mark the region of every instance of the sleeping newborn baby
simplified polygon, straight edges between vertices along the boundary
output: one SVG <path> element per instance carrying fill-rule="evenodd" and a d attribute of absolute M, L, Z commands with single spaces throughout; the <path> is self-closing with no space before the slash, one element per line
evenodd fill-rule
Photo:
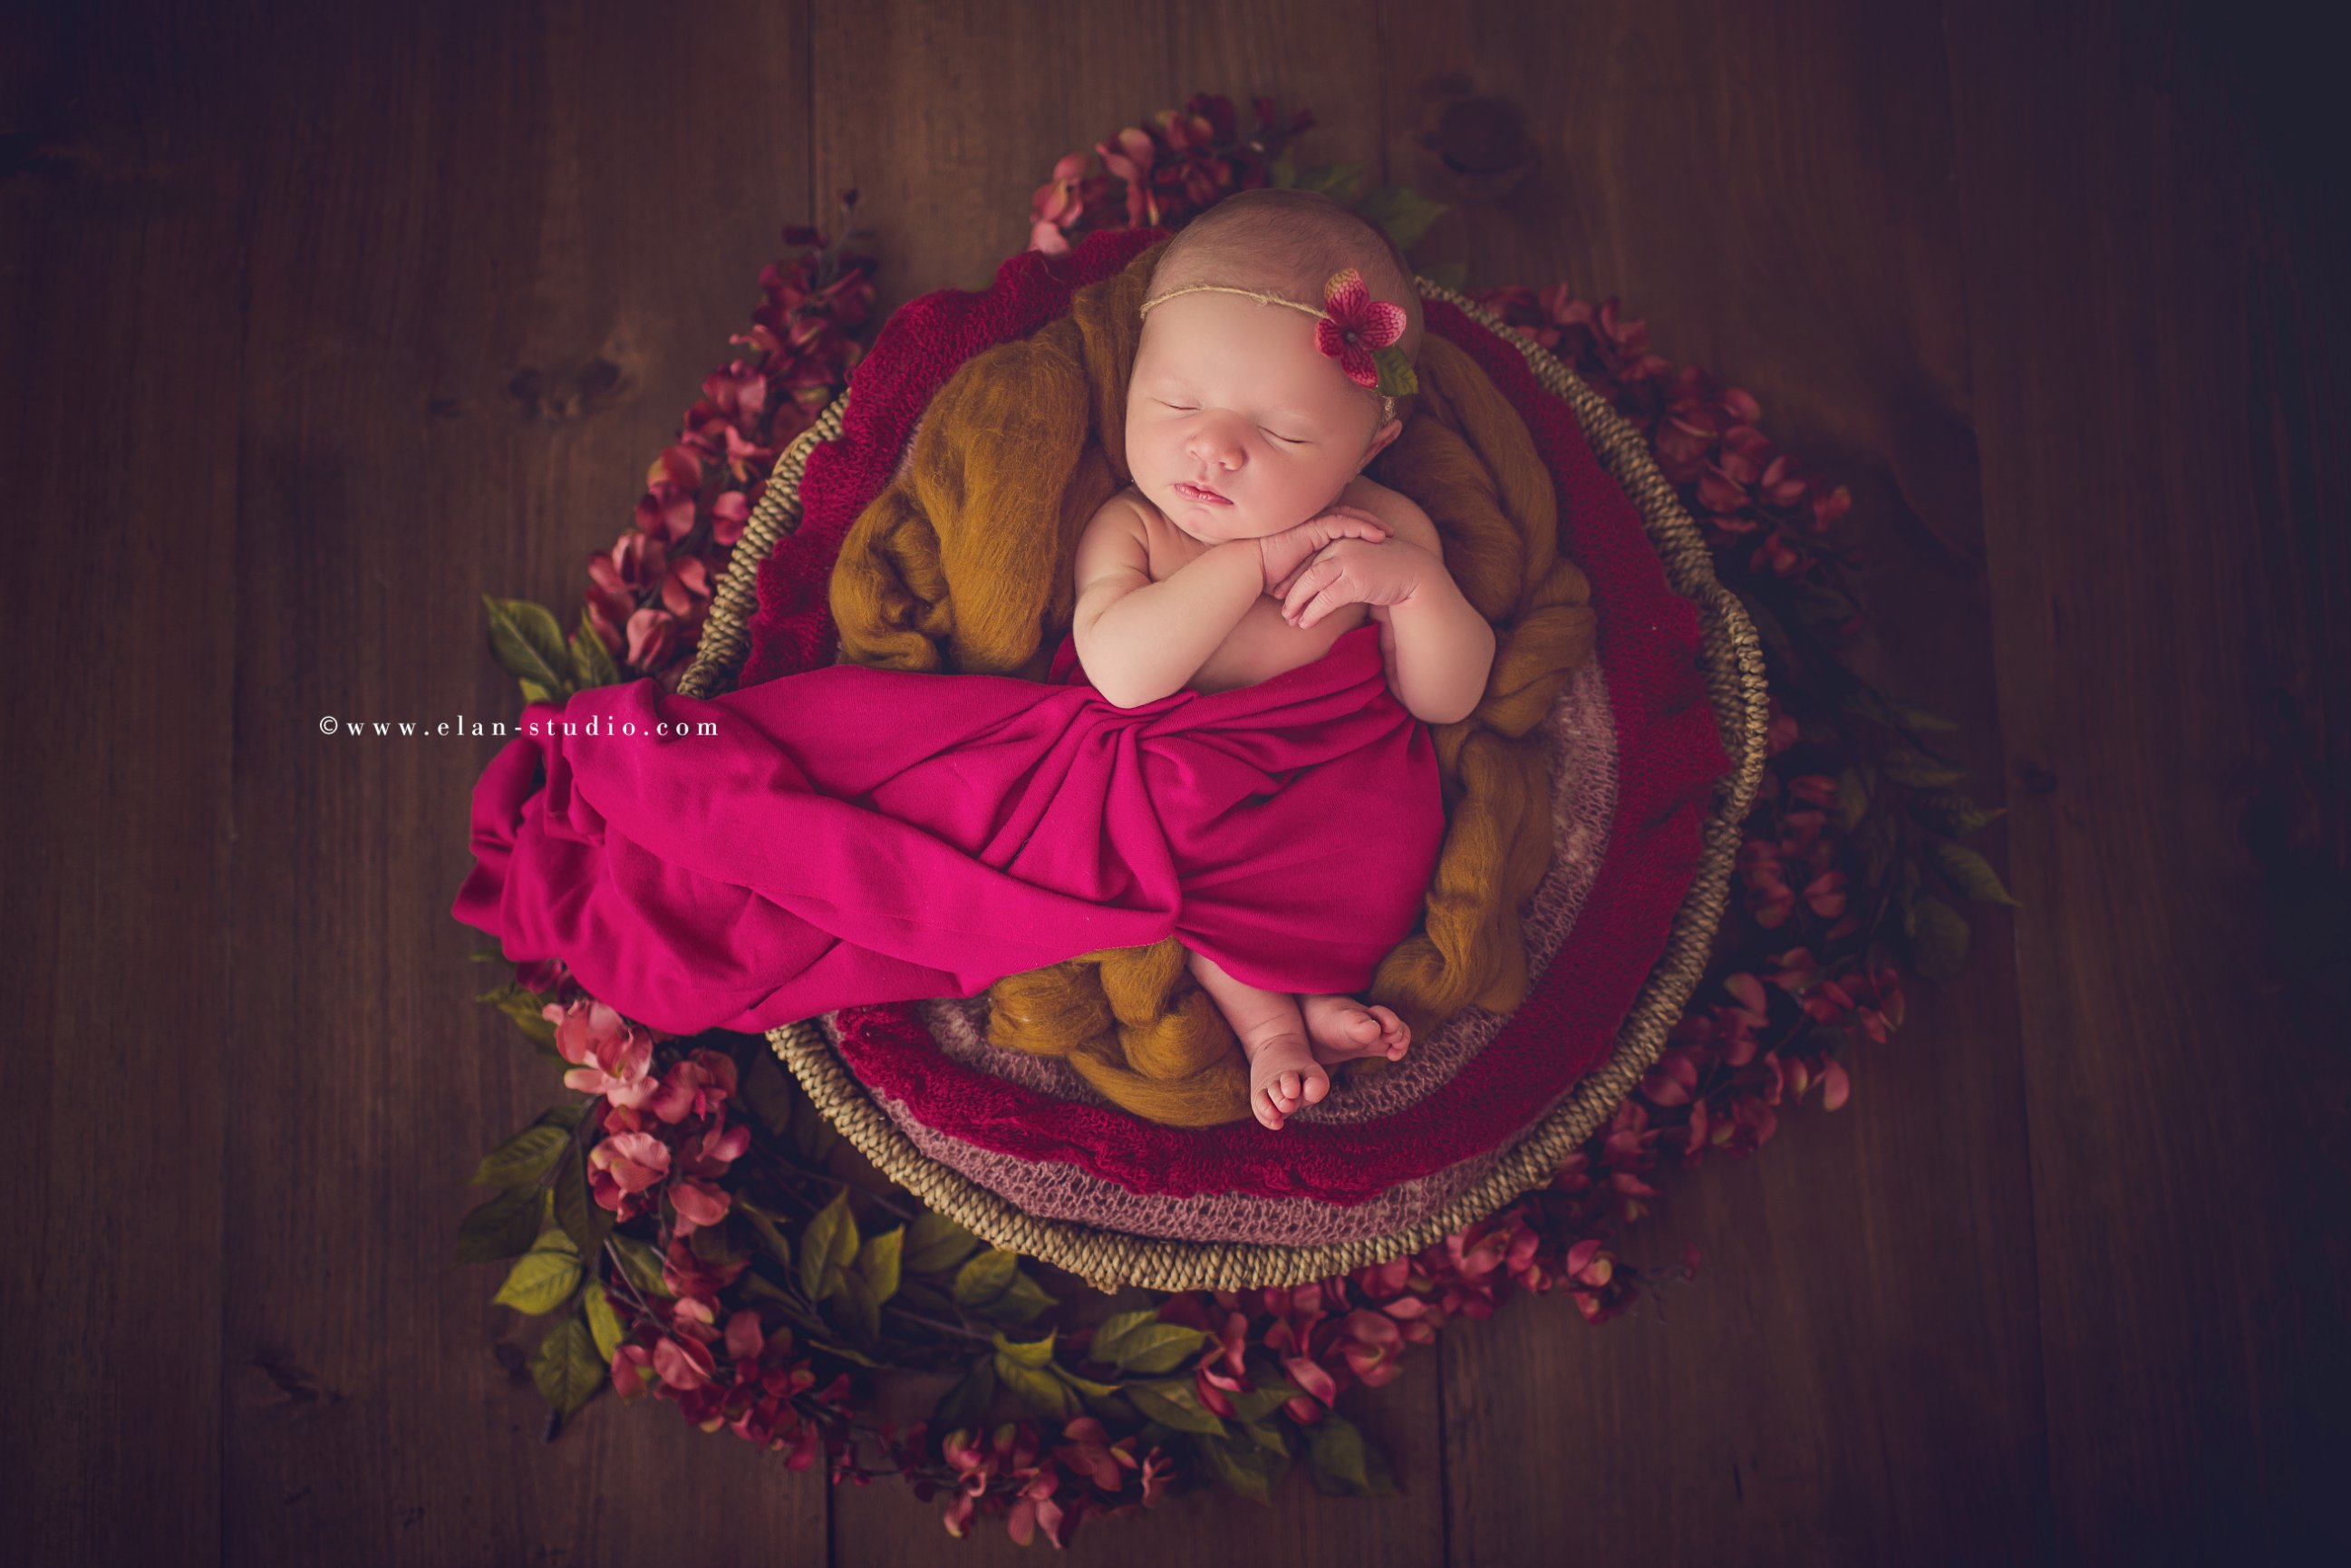
<path fill-rule="evenodd" d="M 1322 658 L 1343 634 L 1376 620 L 1389 688 L 1416 718 L 1439 725 L 1464 718 L 1481 700 L 1495 648 L 1493 631 L 1447 574 L 1436 527 L 1415 502 L 1361 473 L 1403 430 L 1394 398 L 1409 390 L 1423 323 L 1409 269 L 1386 236 L 1333 200 L 1309 193 L 1265 188 L 1228 196 L 1171 239 L 1154 272 L 1126 403 L 1125 455 L 1134 480 L 1091 518 L 1077 547 L 1073 645 L 1087 679 L 1109 703 L 1130 708 L 1185 689 L 1206 693 L 1249 686 Z M 1250 1063 L 1250 1108 L 1269 1129 L 1329 1093 L 1328 1065 L 1361 1056 L 1404 1057 L 1410 1031 L 1392 1009 L 1343 995 L 1286 995 L 1249 986 L 1196 950 L 1190 969 L 1232 1029 Z"/>

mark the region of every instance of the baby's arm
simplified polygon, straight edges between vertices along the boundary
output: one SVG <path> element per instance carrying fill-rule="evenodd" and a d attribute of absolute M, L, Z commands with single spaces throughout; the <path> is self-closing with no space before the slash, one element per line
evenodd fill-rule
<path fill-rule="evenodd" d="M 1482 699 L 1497 644 L 1492 627 L 1465 599 L 1452 578 L 1440 568 L 1413 596 L 1388 608 L 1395 645 L 1391 685 L 1405 706 L 1417 717 L 1438 726 L 1466 718 Z"/>
<path fill-rule="evenodd" d="M 1105 699 L 1121 707 L 1134 707 L 1176 692 L 1194 676 L 1265 591 L 1263 550 L 1256 538 L 1228 540 L 1214 546 L 1159 582 L 1150 581 L 1147 547 L 1140 519 L 1130 504 L 1114 497 L 1091 518 L 1078 544 L 1075 570 L 1079 592 L 1071 625 L 1079 659 L 1088 678 Z"/>

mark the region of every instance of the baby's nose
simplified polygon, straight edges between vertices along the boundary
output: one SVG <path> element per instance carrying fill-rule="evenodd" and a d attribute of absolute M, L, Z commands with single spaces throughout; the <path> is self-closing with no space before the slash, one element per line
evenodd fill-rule
<path fill-rule="evenodd" d="M 1219 463 L 1228 467 L 1237 465 L 1242 448 L 1238 437 L 1220 423 L 1210 423 L 1195 431 L 1187 443 L 1187 451 L 1195 459 Z"/>

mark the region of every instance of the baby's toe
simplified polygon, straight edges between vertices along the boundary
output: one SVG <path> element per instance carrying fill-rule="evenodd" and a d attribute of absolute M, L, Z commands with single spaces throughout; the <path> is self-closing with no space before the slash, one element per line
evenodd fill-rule
<path fill-rule="evenodd" d="M 1319 1103 L 1329 1092 L 1329 1081 L 1326 1074 L 1316 1072 L 1306 1076 L 1304 1083 L 1303 1101 L 1309 1103 Z"/>

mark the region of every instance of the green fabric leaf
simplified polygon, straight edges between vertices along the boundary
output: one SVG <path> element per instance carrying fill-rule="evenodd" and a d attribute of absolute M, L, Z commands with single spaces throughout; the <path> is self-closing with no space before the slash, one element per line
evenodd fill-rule
<path fill-rule="evenodd" d="M 541 1123 L 524 1129 L 484 1158 L 470 1179 L 472 1185 L 513 1187 L 536 1184 L 559 1159 L 570 1138 L 561 1127 Z"/>
<path fill-rule="evenodd" d="M 1964 771 L 1914 749 L 1899 747 L 1888 751 L 1878 761 L 1884 774 L 1896 782 L 1917 789 L 1940 789 L 1961 782 L 1968 777 Z"/>
<path fill-rule="evenodd" d="M 864 1344 L 873 1344 L 880 1339 L 880 1304 L 865 1277 L 848 1270 L 829 1269 L 825 1280 L 826 1298 L 838 1298 L 841 1304 L 837 1315 L 852 1338 Z"/>
<path fill-rule="evenodd" d="M 586 1404 L 605 1380 L 608 1362 L 599 1356 L 588 1326 L 576 1315 L 566 1320 L 543 1336 L 529 1364 L 534 1382 L 544 1398 L 560 1414 L 570 1415 Z"/>
<path fill-rule="evenodd" d="M 593 1338 L 596 1351 L 607 1367 L 625 1337 L 622 1323 L 601 1281 L 592 1281 L 583 1298 L 583 1315 Z"/>
<path fill-rule="evenodd" d="M 1051 1332 L 1042 1340 L 1024 1343 L 1008 1340 L 1000 1330 L 991 1333 L 991 1342 L 996 1347 L 999 1359 L 1008 1359 L 1014 1364 L 1031 1369 L 1046 1368 L 1052 1364 L 1058 1331 Z"/>
<path fill-rule="evenodd" d="M 900 1281 L 902 1246 L 905 1233 L 903 1227 L 865 1240 L 856 1257 L 854 1270 L 869 1287 L 877 1304 L 888 1301 L 897 1291 Z"/>
<path fill-rule="evenodd" d="M 1113 1315 L 1098 1326 L 1090 1352 L 1093 1359 L 1129 1372 L 1150 1375 L 1169 1373 L 1199 1350 L 1207 1338 L 1201 1331 L 1178 1324 L 1159 1322 L 1155 1311 L 1144 1310 Z"/>
<path fill-rule="evenodd" d="M 619 684 L 621 676 L 610 653 L 591 626 L 587 612 L 583 607 L 579 624 L 569 641 L 571 672 L 578 690 Z"/>
<path fill-rule="evenodd" d="M 977 1238 L 959 1222 L 926 1209 L 908 1226 L 902 1260 L 904 1270 L 918 1273 L 937 1273 L 959 1267 L 981 1245 Z"/>
<path fill-rule="evenodd" d="M 1296 172 L 1294 188 L 1325 194 L 1346 205 L 1364 179 L 1364 164 L 1342 162 L 1311 167 Z"/>
<path fill-rule="evenodd" d="M 825 1298 L 828 1271 L 846 1269 L 855 1260 L 860 1245 L 856 1224 L 849 1209 L 847 1188 L 842 1189 L 811 1219 L 801 1239 L 799 1266 L 800 1285 L 811 1301 Z"/>
<path fill-rule="evenodd" d="M 1058 1423 L 1065 1422 L 1080 1413 L 1081 1406 L 1077 1396 L 1053 1374 L 1007 1363 L 1000 1355 L 995 1364 L 998 1381 L 1040 1416 Z"/>
<path fill-rule="evenodd" d="M 964 1376 L 943 1396 L 932 1413 L 930 1429 L 943 1435 L 960 1429 L 977 1431 L 997 1393 L 997 1378 L 993 1356 L 977 1360 Z"/>
<path fill-rule="evenodd" d="M 1242 1423 L 1254 1423 L 1263 1419 L 1276 1408 L 1300 1395 L 1301 1390 L 1285 1382 L 1275 1380 L 1261 1380 L 1249 1391 L 1227 1396 Z"/>
<path fill-rule="evenodd" d="M 1262 1504 L 1270 1504 L 1275 1467 L 1272 1458 L 1256 1446 L 1218 1437 L 1205 1437 L 1197 1446 L 1212 1475 L 1230 1490 Z"/>
<path fill-rule="evenodd" d="M 527 601 L 502 601 L 485 595 L 492 649 L 501 666 L 519 680 L 527 702 L 554 702 L 570 694 L 571 653 L 553 615 L 543 607 Z"/>
<path fill-rule="evenodd" d="M 633 1238 L 615 1236 L 609 1238 L 611 1248 L 617 1251 L 623 1272 L 631 1283 L 645 1295 L 670 1298 L 674 1294 L 664 1283 L 662 1256 L 652 1245 Z"/>
<path fill-rule="evenodd" d="M 2016 907 L 2018 902 L 2012 897 L 1990 862 L 1976 852 L 1948 839 L 1930 840 L 1929 850 L 1936 865 L 1959 894 L 1973 900 Z"/>
<path fill-rule="evenodd" d="M 1384 1455 L 1350 1420 L 1333 1411 L 1326 1411 L 1322 1419 L 1304 1428 L 1309 1472 L 1317 1489 L 1328 1495 L 1355 1496 L 1385 1495 L 1395 1491 L 1392 1473 Z"/>
<path fill-rule="evenodd" d="M 795 1097 L 787 1074 L 771 1052 L 763 1050 L 756 1054 L 738 1075 L 742 1100 L 766 1134 L 779 1138 L 789 1134 Z"/>
<path fill-rule="evenodd" d="M 1128 1385 L 1123 1392 L 1144 1418 L 1178 1431 L 1221 1436 L 1228 1430 L 1223 1420 L 1200 1404 L 1195 1384 L 1189 1379 L 1170 1379 L 1158 1382 Z"/>
<path fill-rule="evenodd" d="M 1836 782 L 1835 810 L 1839 822 L 1848 832 L 1855 828 L 1866 813 L 1870 803 L 1869 792 L 1855 768 L 1847 768 L 1839 772 Z"/>
<path fill-rule="evenodd" d="M 2006 808 L 1988 809 L 1978 806 L 1969 796 L 1952 791 L 1926 791 L 1913 797 L 1909 803 L 1910 811 L 1922 824 L 1957 838 L 1970 835 L 2007 814 Z"/>
<path fill-rule="evenodd" d="M 516 1261 L 493 1301 L 531 1315 L 542 1315 L 563 1304 L 579 1284 L 582 1276 L 581 1257 L 560 1230 L 547 1232 L 534 1248 Z"/>
<path fill-rule="evenodd" d="M 1018 1272 L 1019 1255 L 1007 1249 L 992 1249 L 967 1261 L 957 1272 L 953 1289 L 956 1305 L 972 1310 L 998 1299 L 1010 1287 Z"/>
<path fill-rule="evenodd" d="M 529 1037 L 540 1044 L 551 1046 L 556 1039 L 556 1026 L 542 1016 L 541 1009 L 547 1003 L 543 998 L 517 984 L 508 983 L 479 995 L 475 1000 L 495 1005 L 512 1020 Z"/>
<path fill-rule="evenodd" d="M 1420 242 L 1437 218 L 1449 209 L 1444 204 L 1430 200 L 1406 185 L 1392 183 L 1382 185 L 1355 208 L 1358 214 L 1382 227 L 1401 252 L 1408 252 Z"/>
<path fill-rule="evenodd" d="M 541 1193 L 536 1188 L 519 1187 L 505 1190 L 470 1212 L 461 1223 L 456 1244 L 455 1260 L 460 1266 L 490 1262 L 516 1257 L 528 1251 L 538 1233 L 545 1207 Z"/>
<path fill-rule="evenodd" d="M 595 1200 L 589 1186 L 584 1150 L 573 1142 L 558 1169 L 553 1188 L 555 1218 L 581 1256 L 593 1256 L 611 1232 L 616 1216 Z"/>

